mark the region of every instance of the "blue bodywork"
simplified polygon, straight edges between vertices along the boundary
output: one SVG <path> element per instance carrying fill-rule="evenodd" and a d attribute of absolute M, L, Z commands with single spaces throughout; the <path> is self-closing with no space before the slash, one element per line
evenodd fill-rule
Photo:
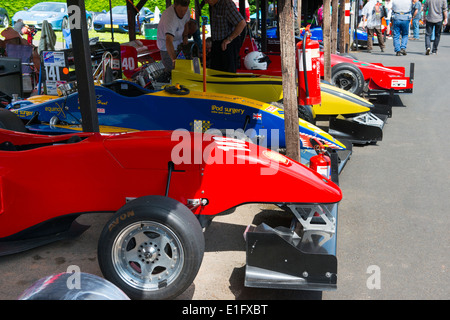
<path fill-rule="evenodd" d="M 168 130 L 185 129 L 191 131 L 200 131 L 204 132 L 209 129 L 241 129 L 255 141 L 268 148 L 285 147 L 284 121 L 283 110 L 266 103 L 235 96 L 197 92 L 192 91 L 186 95 L 171 94 L 164 91 L 153 91 L 145 89 L 134 83 L 118 79 L 107 87 L 96 85 L 97 109 L 99 125 L 111 127 L 124 131 L 139 130 Z M 27 129 L 31 132 L 46 134 L 60 134 L 81 131 L 81 114 L 78 102 L 78 93 L 73 93 L 65 97 L 62 97 L 38 104 L 33 104 L 28 101 L 19 101 L 6 106 L 27 123 Z M 309 138 L 317 138 L 324 143 L 335 149 L 344 150 L 345 146 L 327 133 L 315 126 L 302 120 L 298 120 L 303 124 L 299 126 L 302 149 L 312 149 L 305 144 Z"/>
<path fill-rule="evenodd" d="M 129 29 L 128 24 L 127 10 L 126 6 L 117 6 L 112 8 L 113 28 L 115 31 L 128 32 Z M 110 12 L 103 11 L 103 12 L 95 17 L 94 22 L 94 31 L 111 31 L 111 19 Z M 140 11 L 136 18 L 136 32 L 140 32 L 139 27 L 146 23 L 150 23 L 153 17 L 154 17 L 154 13 L 148 8 L 144 7 Z"/>
<path fill-rule="evenodd" d="M 67 7 L 67 3 L 61 2 L 42 2 L 35 5 L 27 10 L 18 11 L 12 18 L 12 26 L 20 19 L 24 20 L 23 21 L 25 25 L 33 26 L 37 29 L 41 29 L 43 21 L 46 20 L 51 24 L 53 30 L 62 30 L 63 25 L 63 21 L 69 21 Z M 86 19 L 91 21 L 92 21 L 92 13 L 87 11 L 86 12 Z"/>

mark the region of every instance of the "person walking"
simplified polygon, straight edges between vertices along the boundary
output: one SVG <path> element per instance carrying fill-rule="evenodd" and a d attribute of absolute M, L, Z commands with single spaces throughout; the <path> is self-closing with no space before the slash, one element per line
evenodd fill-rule
<path fill-rule="evenodd" d="M 374 34 L 376 34 L 381 51 L 384 52 L 385 45 L 384 42 L 382 31 L 381 32 L 382 19 L 385 15 L 385 9 L 380 0 L 369 0 L 366 4 L 363 9 L 363 24 L 365 24 L 367 29 L 367 51 L 369 54 L 372 50 L 373 44 L 373 38 Z"/>
<path fill-rule="evenodd" d="M 246 22 L 242 15 L 240 14 L 232 0 L 206 0 L 205 2 L 210 5 L 211 33 L 212 42 L 211 53 L 211 69 L 227 72 L 235 73 L 238 67 L 239 51 L 242 43 L 240 35 L 246 26 Z"/>
<path fill-rule="evenodd" d="M 392 39 L 391 24 L 392 7 L 392 3 L 391 0 L 386 0 L 385 3 L 386 14 L 385 18 L 386 24 L 386 35 L 387 39 Z"/>
<path fill-rule="evenodd" d="M 419 23 L 421 14 L 422 6 L 420 0 L 413 0 L 412 3 L 413 3 L 412 16 L 412 26 L 413 36 L 410 40 L 419 40 Z"/>
<path fill-rule="evenodd" d="M 437 51 L 440 40 L 442 25 L 447 25 L 447 16 L 448 6 L 446 0 L 427 0 L 424 4 L 423 10 L 425 14 L 423 19 L 426 24 L 425 39 L 425 47 L 426 49 L 425 54 L 429 56 L 430 52 L 433 54 L 437 54 Z M 431 52 L 431 37 L 433 29 L 434 27 L 434 38 L 433 47 Z"/>
<path fill-rule="evenodd" d="M 358 21 L 357 25 L 359 26 L 359 25 L 363 19 L 363 12 L 364 4 L 364 0 L 358 0 Z M 323 8 L 323 5 L 322 6 Z"/>
<path fill-rule="evenodd" d="M 407 55 L 406 49 L 407 47 L 409 31 L 409 27 L 411 18 L 412 4 L 411 0 L 392 0 L 392 17 L 391 17 L 393 24 L 393 39 L 394 49 L 396 56 Z"/>

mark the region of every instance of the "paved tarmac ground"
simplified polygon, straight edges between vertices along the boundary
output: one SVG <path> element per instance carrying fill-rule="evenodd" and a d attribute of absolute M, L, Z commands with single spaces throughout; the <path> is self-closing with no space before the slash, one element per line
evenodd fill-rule
<path fill-rule="evenodd" d="M 446 300 L 450 298 L 450 220 L 448 216 L 448 203 L 450 187 L 450 151 L 448 143 L 450 114 L 449 104 L 450 96 L 449 76 L 450 72 L 450 34 L 442 34 L 438 56 L 425 56 L 423 33 L 420 40 L 408 43 L 407 56 L 394 56 L 392 40 L 387 40 L 386 52 L 381 53 L 376 46 L 372 53 L 352 52 L 359 60 L 406 67 L 408 73 L 410 62 L 415 62 L 414 94 L 402 95 L 399 100 L 404 106 L 396 106 L 384 129 L 383 140 L 375 145 L 355 147 L 351 159 L 340 176 L 340 186 L 344 194 L 339 209 L 338 232 L 338 290 L 329 292 L 317 292 L 244 288 L 245 254 L 244 230 L 247 225 L 276 219 L 286 222 L 274 206 L 253 204 L 240 207 L 232 214 L 216 218 L 205 232 L 206 248 L 204 259 L 199 273 L 193 284 L 178 298 L 188 300 L 290 300 L 339 300 L 344 299 L 361 300 L 410 299 L 424 300 L 433 299 Z M 63 241 L 22 253 L 0 258 L 0 300 L 14 300 L 35 281 L 45 276 L 65 271 L 72 265 L 78 266 L 81 271 L 101 276 L 97 259 L 97 239 L 110 214 L 93 214 L 78 218 L 81 223 L 91 224 L 91 228 L 77 239 Z M 251 188 L 253 182 L 240 180 L 235 183 L 245 183 Z M 379 282 L 373 281 L 374 269 L 377 273 Z M 268 188 L 281 188 L 290 186 L 258 186 Z"/>

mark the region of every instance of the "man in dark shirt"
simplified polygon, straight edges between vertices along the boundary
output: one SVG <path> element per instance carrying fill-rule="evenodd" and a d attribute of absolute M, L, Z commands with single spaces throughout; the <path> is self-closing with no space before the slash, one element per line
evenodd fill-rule
<path fill-rule="evenodd" d="M 211 69 L 222 71 L 235 73 L 238 66 L 239 51 L 242 43 L 239 36 L 245 27 L 246 25 L 246 21 L 239 12 L 232 0 L 206 0 L 205 2 L 210 5 L 211 19 L 211 36 L 212 40 L 211 55 Z"/>
<path fill-rule="evenodd" d="M 425 39 L 426 56 L 430 54 L 431 46 L 431 36 L 434 27 L 434 30 L 435 35 L 432 50 L 432 54 L 437 54 L 438 44 L 439 46 L 442 25 L 447 25 L 448 6 L 446 0 L 427 0 L 423 6 L 423 12 L 427 14 L 425 14 L 423 20 L 426 24 Z"/>

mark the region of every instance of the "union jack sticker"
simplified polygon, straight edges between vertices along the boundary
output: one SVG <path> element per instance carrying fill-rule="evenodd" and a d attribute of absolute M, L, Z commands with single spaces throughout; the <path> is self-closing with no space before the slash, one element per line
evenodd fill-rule
<path fill-rule="evenodd" d="M 253 119 L 260 120 L 262 120 L 262 114 L 260 113 L 253 113 Z"/>

